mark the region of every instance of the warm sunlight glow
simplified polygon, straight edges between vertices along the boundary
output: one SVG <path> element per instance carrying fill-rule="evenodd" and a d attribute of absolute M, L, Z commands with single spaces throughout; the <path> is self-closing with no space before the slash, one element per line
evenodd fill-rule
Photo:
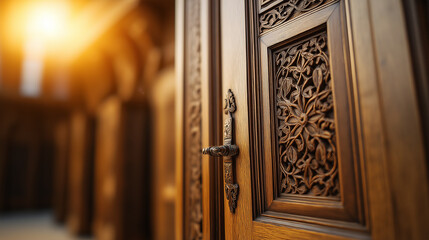
<path fill-rule="evenodd" d="M 8 43 L 18 53 L 23 50 L 26 51 L 25 46 L 34 44 L 40 45 L 43 50 L 42 60 L 45 61 L 55 60 L 55 64 L 67 64 L 75 59 L 99 37 L 117 21 L 138 4 L 138 0 L 102 0 L 84 1 L 62 0 L 10 0 L 10 4 L 7 5 L 6 17 L 7 21 L 0 22 L 0 28 L 5 28 L 8 33 L 5 38 Z"/>
<path fill-rule="evenodd" d="M 21 70 L 21 94 L 30 97 L 36 97 L 40 95 L 45 63 L 45 58 L 48 50 L 54 46 L 58 46 L 64 43 L 65 36 L 67 29 L 67 14 L 69 9 L 65 1 L 33 1 L 32 3 L 27 5 L 27 9 L 25 17 L 26 22 L 26 26 L 24 34 L 23 49 L 24 58 Z"/>
<path fill-rule="evenodd" d="M 31 37 L 41 38 L 42 40 L 47 41 L 57 40 L 64 35 L 67 28 L 66 19 L 68 7 L 64 1 L 52 1 L 48 2 L 35 4 L 29 9 L 29 14 L 27 20 L 27 34 Z"/>

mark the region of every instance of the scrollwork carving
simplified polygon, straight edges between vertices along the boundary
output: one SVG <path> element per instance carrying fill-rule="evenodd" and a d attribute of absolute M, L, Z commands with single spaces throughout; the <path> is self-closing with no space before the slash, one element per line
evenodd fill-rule
<path fill-rule="evenodd" d="M 295 44 L 289 45 L 274 53 L 275 73 L 276 127 L 278 158 L 280 173 L 280 189 L 281 193 L 319 196 L 340 197 L 337 156 L 335 138 L 334 106 L 326 32 L 323 32 Z"/>
<path fill-rule="evenodd" d="M 275 27 L 283 23 L 292 18 L 316 8 L 327 2 L 331 2 L 333 0 L 286 0 L 276 6 L 271 10 L 267 12 L 262 14 L 259 19 L 260 24 L 259 28 L 261 33 L 267 30 Z"/>

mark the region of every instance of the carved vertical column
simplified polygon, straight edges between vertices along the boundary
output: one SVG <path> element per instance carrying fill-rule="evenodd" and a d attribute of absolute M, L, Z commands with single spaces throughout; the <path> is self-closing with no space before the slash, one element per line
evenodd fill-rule
<path fill-rule="evenodd" d="M 185 82 L 184 86 L 185 98 L 185 114 L 184 118 L 185 128 L 185 149 L 184 153 L 185 189 L 184 199 L 185 227 L 185 239 L 202 239 L 202 200 L 201 155 L 201 73 L 200 68 L 201 62 L 200 41 L 200 0 L 190 0 L 185 2 Z"/>

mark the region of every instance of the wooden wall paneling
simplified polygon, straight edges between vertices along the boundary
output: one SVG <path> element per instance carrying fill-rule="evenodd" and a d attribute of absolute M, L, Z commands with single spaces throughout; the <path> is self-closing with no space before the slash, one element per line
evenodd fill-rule
<path fill-rule="evenodd" d="M 102 240 L 117 239 L 139 239 L 150 238 L 151 225 L 150 218 L 150 200 L 148 196 L 150 192 L 150 172 L 149 157 L 150 152 L 149 131 L 150 133 L 147 108 L 142 102 L 131 102 L 123 103 L 118 96 L 111 96 L 100 105 L 97 112 L 97 118 L 95 168 L 95 198 L 94 233 L 97 238 Z"/>
<path fill-rule="evenodd" d="M 66 191 L 67 187 L 66 183 L 68 174 L 67 171 L 68 160 L 70 116 L 69 115 L 69 106 L 65 103 L 46 101 L 40 108 L 42 116 L 41 119 L 42 123 L 41 138 L 41 148 L 40 161 L 37 170 L 36 169 L 39 182 L 37 190 L 38 194 L 38 208 L 55 208 L 54 197 L 55 185 L 59 176 L 62 190 L 60 191 L 64 194 Z M 62 158 L 62 167 L 59 169 L 60 173 L 56 171 L 56 163 L 59 158 Z M 64 211 L 62 213 L 62 220 L 65 221 L 65 197 L 63 196 L 63 201 L 62 206 Z M 60 155 L 58 150 L 63 151 Z M 58 132 L 58 126 L 61 130 Z"/>
<path fill-rule="evenodd" d="M 176 182 L 175 139 L 170 136 L 175 132 L 175 126 L 170 120 L 174 119 L 175 109 L 175 94 L 176 88 L 174 68 L 170 67 L 162 71 L 154 82 L 155 82 L 151 92 L 151 122 L 152 130 L 151 137 L 152 141 L 151 172 L 152 183 L 151 196 L 152 201 L 151 204 L 152 234 L 153 239 L 162 240 L 175 239 L 175 211 L 176 189 Z"/>
<path fill-rule="evenodd" d="M 223 145 L 223 124 L 222 120 L 223 106 L 223 97 L 221 92 L 220 69 L 220 56 L 219 1 L 203 0 L 201 3 L 201 28 L 201 87 L 202 107 L 201 111 L 202 129 L 202 147 Z M 203 154 L 202 163 L 203 206 L 203 239 L 224 239 L 224 234 L 223 195 L 224 191 L 223 176 L 223 162 L 221 158 L 215 158 Z"/>
<path fill-rule="evenodd" d="M 418 103 L 418 94 L 414 77 L 403 6 L 401 1 L 383 1 L 370 2 L 371 23 L 373 32 L 373 41 L 376 57 L 376 63 L 378 76 L 379 91 L 381 102 L 381 109 L 383 116 L 383 127 L 386 140 L 386 151 L 388 158 L 388 167 L 389 181 L 392 192 L 393 207 L 396 223 L 395 234 L 398 239 L 407 238 L 424 238 L 429 236 L 429 231 L 425 223 L 429 221 L 429 183 L 423 138 L 423 134 Z"/>
<path fill-rule="evenodd" d="M 349 43 L 351 50 L 351 69 L 356 107 L 361 112 L 357 119 L 359 128 L 358 132 L 358 136 L 361 142 L 370 147 L 369 148 L 362 146 L 359 149 L 363 164 L 361 166 L 366 175 L 366 184 L 367 200 L 370 209 L 378 209 L 374 212 L 367 211 L 371 225 L 371 235 L 376 236 L 380 239 L 393 239 L 393 216 L 391 210 L 390 190 L 388 186 L 387 173 L 383 169 L 387 169 L 386 157 L 385 152 L 376 149 L 383 149 L 385 145 L 385 141 L 383 137 L 381 120 L 382 118 L 379 99 L 377 95 L 378 87 L 376 83 L 375 57 L 371 47 L 371 34 L 360 34 L 369 31 L 370 25 L 369 9 L 365 1 L 346 1 L 347 25 L 348 29 Z M 365 93 L 364 97 L 361 96 Z"/>
<path fill-rule="evenodd" d="M 53 175 L 52 163 L 54 156 L 53 136 L 54 130 L 52 126 L 61 119 L 65 119 L 66 108 L 55 104 L 40 101 L 14 97 L 3 97 L 0 101 L 3 117 L 0 124 L 0 130 L 2 146 L 0 150 L 0 163 L 1 167 L 0 176 L 0 190 L 1 194 L 0 205 L 0 209 L 5 210 L 8 208 L 11 210 L 28 209 L 37 209 L 46 208 L 52 206 L 52 189 Z"/>
<path fill-rule="evenodd" d="M 57 222 L 65 222 L 67 214 L 68 194 L 68 181 L 69 171 L 68 173 L 70 162 L 69 164 L 69 159 L 70 150 L 69 152 L 70 142 L 70 119 L 66 119 L 61 121 L 56 124 L 54 132 L 55 146 L 55 157 L 53 165 L 54 170 L 53 193 L 53 199 L 54 217 Z"/>
<path fill-rule="evenodd" d="M 36 126 L 42 126 L 40 110 L 36 107 L 27 107 L 15 102 L 8 102 L 7 114 L 11 116 L 11 123 L 6 140 L 5 167 L 6 171 L 5 176 L 5 207 L 10 210 L 37 208 L 38 197 L 37 188 L 40 182 L 37 175 L 37 167 L 39 166 L 41 150 L 41 128 Z"/>
<path fill-rule="evenodd" d="M 94 234 L 98 239 L 105 240 L 116 239 L 122 229 L 118 229 L 119 223 L 124 220 L 119 213 L 121 206 L 118 198 L 122 198 L 121 193 L 122 189 L 119 183 L 120 178 L 119 174 L 123 171 L 123 165 L 118 162 L 119 153 L 120 123 L 122 107 L 118 97 L 112 96 L 105 100 L 99 107 L 96 116 L 97 122 L 95 156 L 95 177 L 94 220 Z"/>
<path fill-rule="evenodd" d="M 402 6 L 400 1 L 383 1 L 371 2 L 350 0 L 346 2 L 348 11 L 350 43 L 353 47 L 352 55 L 354 60 L 352 67 L 354 80 L 358 90 L 356 95 L 362 112 L 360 119 L 362 123 L 361 134 L 366 147 L 360 150 L 366 159 L 364 168 L 367 174 L 367 186 L 372 232 L 373 239 L 401 239 L 410 237 L 418 239 L 422 239 L 429 234 L 423 223 L 428 221 L 428 182 L 422 142 L 422 136 L 411 64 Z M 372 34 L 361 34 L 364 31 Z"/>
<path fill-rule="evenodd" d="M 117 194 L 119 204 L 111 208 L 119 208 L 118 213 L 119 222 L 117 220 L 118 235 L 115 239 L 153 239 L 152 231 L 154 224 L 150 218 L 152 202 L 150 196 L 151 191 L 154 186 L 152 179 L 153 173 L 150 158 L 153 153 L 153 144 L 150 137 L 153 131 L 153 124 L 150 118 L 151 114 L 146 101 L 130 101 L 122 103 L 120 115 L 120 135 L 118 143 L 119 149 L 118 164 L 123 165 L 116 168 L 123 171 L 118 172 L 118 190 Z M 168 232 L 164 227 L 164 232 Z M 164 175 L 166 179 L 169 177 Z M 174 175 L 170 177 L 174 179 Z M 168 166 L 174 168 L 175 166 Z"/>
<path fill-rule="evenodd" d="M 91 231 L 92 211 L 92 197 L 93 173 L 94 155 L 93 151 L 94 145 L 94 120 L 89 117 L 83 110 L 75 109 L 71 112 L 70 121 L 70 156 L 68 176 L 68 188 L 67 225 L 70 231 L 75 234 L 86 234 Z"/>
<path fill-rule="evenodd" d="M 7 163 L 7 148 L 8 144 L 7 144 L 14 121 L 14 115 L 7 111 L 9 103 L 5 101 L 0 101 L 0 114 L 5 117 L 0 118 L 0 144 L 0 201 L 0 211 L 5 211 L 7 207 L 7 200 L 6 189 L 7 181 L 6 183 Z"/>
<path fill-rule="evenodd" d="M 38 184 L 36 189 L 37 195 L 37 208 L 41 209 L 52 208 L 53 204 L 53 184 L 54 166 L 55 150 L 54 129 L 62 114 L 62 110 L 45 106 L 40 107 L 41 113 L 41 119 L 40 117 L 41 124 L 40 129 L 41 127 L 40 146 L 39 160 L 35 171 L 38 180 Z"/>

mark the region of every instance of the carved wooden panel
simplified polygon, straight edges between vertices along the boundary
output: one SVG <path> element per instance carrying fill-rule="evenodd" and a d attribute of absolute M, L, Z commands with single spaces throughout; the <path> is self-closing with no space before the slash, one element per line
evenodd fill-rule
<path fill-rule="evenodd" d="M 286 225 L 305 222 L 320 230 L 327 226 L 343 229 L 352 234 L 366 234 L 361 189 L 358 152 L 355 137 L 355 113 L 352 101 L 353 91 L 347 71 L 346 49 L 341 11 L 342 5 L 333 3 L 325 6 L 279 26 L 261 36 L 257 34 L 260 49 L 261 79 L 256 84 L 260 82 L 261 102 L 254 105 L 262 108 L 261 112 L 263 122 L 260 131 L 263 146 L 257 156 L 262 156 L 254 166 L 257 171 L 255 175 L 260 177 L 256 181 L 262 182 L 259 188 L 254 188 L 257 194 L 255 200 L 255 218 L 274 220 Z M 318 219 L 312 222 L 308 217 Z"/>
<path fill-rule="evenodd" d="M 185 208 L 185 239 L 202 239 L 202 221 L 203 217 L 202 210 L 202 189 L 201 166 L 202 153 L 201 152 L 202 147 L 201 138 L 201 74 L 200 67 L 201 63 L 200 40 L 200 0 L 186 1 L 186 25 L 186 34 L 185 73 L 185 117 L 184 121 L 185 125 L 185 154 L 184 158 L 185 176 L 185 194 L 184 198 Z"/>
<path fill-rule="evenodd" d="M 327 40 L 327 33 L 324 31 L 293 44 L 287 45 L 273 54 L 273 62 L 275 66 L 275 117 L 277 137 L 277 159 L 280 172 L 280 192 L 289 194 L 340 197 L 340 187 L 338 173 L 338 162 L 336 154 L 334 112 L 332 88 Z"/>
<path fill-rule="evenodd" d="M 334 1 L 332 0 L 285 0 L 280 3 L 267 12 L 261 14 L 259 18 L 259 26 L 260 34 L 267 30 L 271 29 L 285 22 L 302 14 L 312 10 L 322 5 Z"/>

